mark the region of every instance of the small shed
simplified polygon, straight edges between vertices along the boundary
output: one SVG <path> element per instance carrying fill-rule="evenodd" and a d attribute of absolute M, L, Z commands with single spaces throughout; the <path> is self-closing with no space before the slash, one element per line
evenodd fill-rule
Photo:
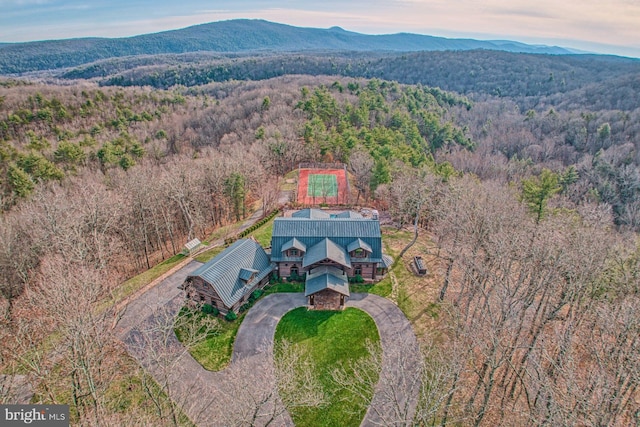
<path fill-rule="evenodd" d="M 184 245 L 183 254 L 188 255 L 189 255 L 196 251 L 201 245 L 202 244 L 200 240 L 196 238 L 194 238 L 194 239 L 188 242 Z"/>

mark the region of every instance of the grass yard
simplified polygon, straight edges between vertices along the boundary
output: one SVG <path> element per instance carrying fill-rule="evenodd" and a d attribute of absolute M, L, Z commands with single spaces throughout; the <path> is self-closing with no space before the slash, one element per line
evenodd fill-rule
<path fill-rule="evenodd" d="M 267 222 L 249 235 L 254 237 L 262 246 L 266 248 L 271 246 L 271 239 L 275 217 Z"/>
<path fill-rule="evenodd" d="M 304 283 L 300 282 L 284 282 L 278 283 L 274 282 L 274 283 L 267 286 L 264 290 L 264 294 L 267 295 L 277 293 L 295 293 L 304 292 Z"/>
<path fill-rule="evenodd" d="M 298 170 L 296 169 L 286 174 L 284 177 L 283 183 L 279 186 L 282 191 L 295 191 L 297 188 Z"/>
<path fill-rule="evenodd" d="M 390 295 L 392 290 L 392 285 L 390 277 L 385 277 L 384 279 L 376 283 L 353 283 L 349 284 L 351 293 L 369 293 L 381 296 L 386 297 Z"/>
<path fill-rule="evenodd" d="M 194 257 L 195 260 L 200 262 L 205 263 L 212 259 L 217 255 L 222 252 L 225 248 L 224 246 L 218 246 L 203 252 Z"/>
<path fill-rule="evenodd" d="M 227 367 L 231 359 L 235 337 L 244 317 L 242 314 L 235 321 L 229 322 L 218 318 L 219 328 L 216 333 L 195 345 L 189 351 L 192 356 L 206 369 L 210 371 L 220 371 Z M 200 322 L 208 316 L 200 311 L 193 310 L 183 307 L 179 314 L 189 316 L 191 321 Z M 176 334 L 179 340 L 181 337 L 181 330 L 175 330 Z"/>
<path fill-rule="evenodd" d="M 232 224 L 226 225 L 217 229 L 207 236 L 205 240 L 203 240 L 203 244 L 208 244 L 220 239 L 223 239 L 232 235 L 234 235 L 244 222 L 245 221 L 240 221 Z"/>
<path fill-rule="evenodd" d="M 381 296 L 386 297 L 390 295 L 392 290 L 392 285 L 390 279 L 386 278 L 381 281 L 373 284 L 369 283 L 360 283 L 362 284 L 352 283 L 349 285 L 351 293 L 369 293 Z"/>
<path fill-rule="evenodd" d="M 438 318 L 440 307 L 436 302 L 442 278 L 439 274 L 438 267 L 438 262 L 427 254 L 433 251 L 433 243 L 425 232 L 421 231 L 418 240 L 398 262 L 393 269 L 399 285 L 397 303 L 412 324 L 416 333 L 420 335 L 433 327 Z M 405 230 L 398 230 L 394 228 L 384 228 L 382 237 L 388 254 L 394 256 L 400 252 L 413 237 L 413 233 Z M 425 259 L 429 273 L 425 276 L 418 276 L 412 271 L 413 256 L 420 255 Z"/>
<path fill-rule="evenodd" d="M 315 365 L 316 375 L 324 389 L 329 404 L 321 408 L 296 408 L 290 412 L 296 426 L 330 427 L 339 426 L 344 427 L 360 425 L 372 396 L 367 401 L 363 401 L 345 390 L 337 387 L 331 377 L 331 371 L 341 362 L 356 361 L 367 354 L 366 342 L 371 340 L 378 348 L 380 339 L 373 319 L 363 311 L 353 308 L 348 308 L 341 312 L 327 311 L 309 311 L 305 308 L 298 308 L 286 314 L 281 320 L 276 329 L 275 338 L 277 342 L 286 340 L 303 351 L 304 355 L 310 358 Z"/>

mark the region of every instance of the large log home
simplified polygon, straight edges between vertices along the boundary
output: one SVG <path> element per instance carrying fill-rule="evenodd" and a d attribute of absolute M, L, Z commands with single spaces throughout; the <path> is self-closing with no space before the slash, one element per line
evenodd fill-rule
<path fill-rule="evenodd" d="M 315 209 L 306 209 L 295 213 L 290 217 L 280 217 L 275 219 L 272 233 L 270 257 L 256 241 L 249 239 L 239 240 L 210 261 L 189 275 L 181 286 L 195 303 L 210 304 L 224 314 L 231 310 L 235 312 L 247 301 L 254 290 L 262 288 L 267 284 L 272 271 L 282 278 L 305 280 L 305 294 L 310 309 L 341 309 L 350 295 L 349 288 L 349 278 L 357 278 L 369 282 L 376 281 L 386 274 L 392 262 L 390 257 L 382 253 L 382 244 L 379 220 L 367 219 L 355 212 L 350 211 L 334 214 Z"/>
<path fill-rule="evenodd" d="M 316 209 L 305 209 L 287 217 L 276 218 L 274 223 L 271 244 L 271 262 L 275 264 L 277 275 L 286 278 L 305 277 L 305 292 L 310 308 L 324 309 L 329 308 L 342 308 L 349 295 L 349 278 L 357 277 L 369 282 L 379 280 L 389 269 L 392 259 L 382 253 L 382 244 L 379 220 L 363 218 L 360 214 L 348 211 L 338 214 L 330 214 Z"/>

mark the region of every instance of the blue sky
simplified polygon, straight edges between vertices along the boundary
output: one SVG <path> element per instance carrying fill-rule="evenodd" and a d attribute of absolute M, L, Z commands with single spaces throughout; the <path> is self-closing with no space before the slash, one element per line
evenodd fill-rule
<path fill-rule="evenodd" d="M 605 2 L 590 0 L 482 0 L 357 0 L 353 1 L 321 0 L 234 1 L 224 0 L 211 1 L 197 0 L 112 0 L 83 1 L 79 0 L 0 0 L 0 42 L 10 42 L 96 36 L 101 37 L 121 37 L 184 27 L 201 23 L 238 18 L 257 18 L 298 26 L 324 28 L 340 26 L 348 30 L 371 34 L 386 34 L 400 32 L 408 32 L 448 37 L 465 37 L 481 39 L 510 39 L 528 43 L 566 46 L 590 51 L 640 57 L 640 0 L 610 0 Z"/>

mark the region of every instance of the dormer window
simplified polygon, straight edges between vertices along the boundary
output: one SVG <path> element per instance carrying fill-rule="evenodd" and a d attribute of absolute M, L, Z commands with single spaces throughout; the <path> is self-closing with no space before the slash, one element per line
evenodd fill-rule
<path fill-rule="evenodd" d="M 257 270 L 246 268 L 241 268 L 239 273 L 239 277 L 245 284 L 245 285 L 251 282 L 255 277 L 258 272 Z"/>
<path fill-rule="evenodd" d="M 283 244 L 280 250 L 283 256 L 288 257 L 299 257 L 303 256 L 306 251 L 306 245 L 295 238 L 294 238 Z"/>
<path fill-rule="evenodd" d="M 349 253 L 352 258 L 365 258 L 369 256 L 374 252 L 371 246 L 361 239 L 356 239 L 348 245 L 347 249 Z"/>

